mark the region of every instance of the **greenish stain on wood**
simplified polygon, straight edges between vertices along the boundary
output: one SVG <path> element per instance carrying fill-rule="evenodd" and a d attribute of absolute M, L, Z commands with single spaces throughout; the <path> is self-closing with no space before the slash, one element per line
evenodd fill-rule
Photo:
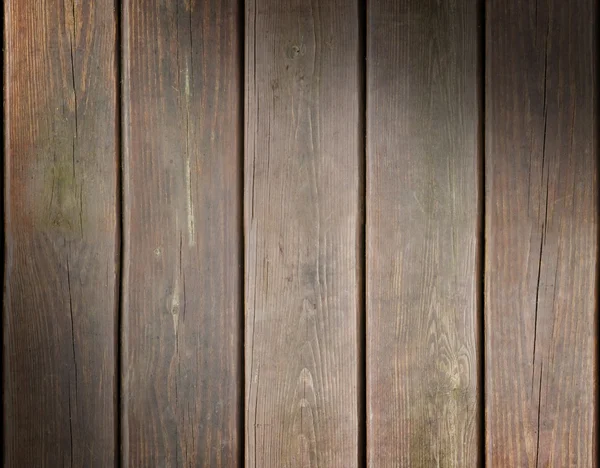
<path fill-rule="evenodd" d="M 72 162 L 63 161 L 59 161 L 47 168 L 47 174 L 44 184 L 44 199 L 50 201 L 46 213 L 46 227 L 54 230 L 58 230 L 65 234 L 76 234 L 83 235 L 84 229 L 83 188 L 83 182 L 77 180 L 76 172 L 76 168 Z"/>

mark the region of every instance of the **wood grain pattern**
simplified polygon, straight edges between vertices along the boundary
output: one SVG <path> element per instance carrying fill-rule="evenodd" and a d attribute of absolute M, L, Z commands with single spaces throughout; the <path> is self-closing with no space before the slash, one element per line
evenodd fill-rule
<path fill-rule="evenodd" d="M 241 52 L 238 39 L 239 13 L 237 0 L 125 0 L 123 5 L 124 212 L 125 229 L 123 323 L 123 466 L 174 466 L 234 467 L 240 459 L 241 345 L 241 135 Z"/>
<path fill-rule="evenodd" d="M 412 0 L 375 0 L 368 2 L 367 51 L 367 204 L 366 242 L 367 368 L 367 458 L 369 467 L 476 467 L 478 460 L 478 372 L 479 322 L 477 309 L 478 273 L 479 124 L 477 2 L 466 0 L 447 2 Z"/>
<path fill-rule="evenodd" d="M 536 467 L 597 466 L 595 421 L 597 384 L 595 296 L 598 230 L 596 85 L 597 81 L 596 3 L 592 0 L 530 2 L 523 0 L 511 2 L 487 1 L 486 108 L 486 243 L 485 285 L 486 407 L 487 464 L 496 467 Z"/>
<path fill-rule="evenodd" d="M 361 159 L 358 20 L 357 3 L 338 0 L 291 1 L 251 0 L 246 3 L 246 125 L 244 215 L 246 263 L 246 416 L 246 464 L 247 468 L 314 467 L 358 467 L 358 361 L 360 289 L 360 213 L 359 167 Z"/>
<path fill-rule="evenodd" d="M 8 0 L 4 2 L 5 192 L 5 272 L 3 317 L 4 371 L 3 392 L 4 414 L 4 467 L 70 466 L 105 467 L 114 465 L 116 449 L 115 398 L 117 285 L 118 281 L 117 179 L 116 60 L 115 54 L 116 24 L 113 1 L 45 0 Z"/>

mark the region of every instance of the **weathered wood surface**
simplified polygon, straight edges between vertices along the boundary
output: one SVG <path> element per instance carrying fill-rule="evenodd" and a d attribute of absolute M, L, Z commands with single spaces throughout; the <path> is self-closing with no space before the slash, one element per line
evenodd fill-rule
<path fill-rule="evenodd" d="M 479 441 L 478 360 L 479 338 L 478 294 L 479 208 L 479 168 L 480 134 L 477 2 L 466 0 L 447 2 L 412 0 L 372 0 L 367 4 L 367 169 L 366 274 L 367 366 L 367 460 L 370 467 L 478 467 Z"/>
<path fill-rule="evenodd" d="M 240 13 L 237 0 L 139 0 L 123 0 L 123 30 L 124 207 L 123 362 L 123 395 L 122 420 L 123 466 L 194 466 L 235 467 L 241 457 L 241 306 L 242 265 L 241 220 L 241 53 L 238 35 Z"/>
<path fill-rule="evenodd" d="M 597 164 L 597 2 L 590 0 L 533 2 L 522 0 L 510 2 L 487 1 L 486 80 L 486 205 L 485 316 L 486 462 L 491 467 L 594 467 L 597 463 L 597 373 L 597 332 L 596 305 L 598 221 Z"/>
<path fill-rule="evenodd" d="M 112 0 L 5 0 L 4 5 L 4 129 L 3 460 L 5 466 L 191 466 L 269 468 L 316 467 L 476 467 L 597 467 L 598 213 L 597 1 L 593 0 L 499 1 L 371 0 L 365 4 L 338 0 L 123 0 L 121 7 Z"/>
<path fill-rule="evenodd" d="M 301 1 L 253 0 L 246 1 L 245 160 L 244 222 L 246 270 L 245 393 L 245 460 L 247 468 L 314 467 L 358 467 L 358 401 L 360 285 L 362 273 L 360 269 L 360 169 L 362 139 L 359 113 L 360 95 L 359 21 L 357 3 L 338 0 Z"/>
<path fill-rule="evenodd" d="M 114 465 L 116 453 L 116 395 L 118 272 L 117 176 L 118 172 L 116 50 L 116 19 L 113 1 L 43 0 L 8 0 L 4 2 L 4 84 L 5 242 L 3 328 L 4 467 L 68 466 L 105 467 Z"/>

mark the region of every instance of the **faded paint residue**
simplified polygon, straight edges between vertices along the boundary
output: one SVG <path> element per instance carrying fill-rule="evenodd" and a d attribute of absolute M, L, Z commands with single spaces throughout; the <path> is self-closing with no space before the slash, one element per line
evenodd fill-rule
<path fill-rule="evenodd" d="M 180 277 L 176 276 L 174 285 L 173 292 L 168 301 L 168 307 L 169 313 L 172 315 L 173 321 L 174 332 L 176 336 L 178 332 L 178 326 L 180 307 L 180 291 L 179 278 Z"/>
<path fill-rule="evenodd" d="M 193 69 L 192 57 L 190 55 L 183 68 L 184 83 L 185 117 L 186 134 L 185 161 L 185 175 L 186 197 L 187 224 L 188 238 L 188 246 L 195 246 L 195 228 L 194 207 L 192 195 L 191 176 L 191 156 L 192 146 L 190 143 L 190 110 L 191 90 L 190 81 L 194 78 L 190 76 L 190 70 Z M 192 53 L 193 45 L 191 41 L 191 36 L 192 32 L 190 29 L 190 53 Z"/>
<path fill-rule="evenodd" d="M 74 166 L 70 163 L 58 163 L 49 167 L 45 191 L 48 195 L 45 200 L 49 200 L 47 209 L 48 223 L 52 228 L 61 230 L 66 233 L 76 233 L 83 234 L 83 195 L 82 191 L 83 185 L 77 183 Z"/>
<path fill-rule="evenodd" d="M 191 180 L 191 174 L 190 161 L 189 156 L 186 159 L 186 168 L 185 175 L 186 179 L 187 211 L 187 219 L 188 241 L 189 246 L 195 245 L 195 227 L 194 208 L 192 195 Z"/>
<path fill-rule="evenodd" d="M 189 106 L 190 90 L 190 77 L 189 68 L 187 65 L 184 70 L 184 91 L 186 99 L 186 101 Z"/>

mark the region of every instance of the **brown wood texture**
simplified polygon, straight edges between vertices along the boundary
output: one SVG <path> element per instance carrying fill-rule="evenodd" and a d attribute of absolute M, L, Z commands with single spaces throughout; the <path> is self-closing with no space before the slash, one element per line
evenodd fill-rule
<path fill-rule="evenodd" d="M 244 224 L 246 261 L 246 327 L 245 331 L 246 393 L 246 466 L 255 468 L 304 467 L 358 467 L 358 399 L 360 291 L 361 197 L 359 169 L 361 158 L 359 26 L 358 3 L 339 0 L 294 1 L 282 3 L 277 0 L 251 0 L 246 3 L 246 71 Z"/>
<path fill-rule="evenodd" d="M 510 2 L 487 1 L 486 82 L 486 218 L 485 289 L 485 318 L 486 460 L 490 467 L 537 467 L 596 466 L 596 400 L 597 384 L 595 296 L 598 230 L 596 85 L 597 81 L 596 2 L 591 0 L 533 2 L 522 0 Z"/>
<path fill-rule="evenodd" d="M 235 467 L 241 456 L 241 323 L 242 250 L 241 233 L 241 169 L 242 153 L 241 52 L 238 35 L 240 13 L 237 0 L 124 0 L 123 7 L 124 226 L 123 345 L 123 466 L 192 466 Z"/>
<path fill-rule="evenodd" d="M 367 401 L 367 459 L 369 467 L 476 467 L 479 452 L 478 353 L 479 348 L 477 298 L 479 287 L 478 271 L 480 118 L 479 111 L 477 3 L 469 0 L 446 2 L 414 0 L 372 0 L 367 4 L 367 199 L 366 243 Z"/>
<path fill-rule="evenodd" d="M 4 1 L 5 193 L 5 267 L 3 322 L 4 467 L 60 466 L 110 467 L 116 460 L 116 399 L 118 263 L 117 192 L 118 156 L 117 141 L 116 20 L 113 1 L 11 0 Z"/>

